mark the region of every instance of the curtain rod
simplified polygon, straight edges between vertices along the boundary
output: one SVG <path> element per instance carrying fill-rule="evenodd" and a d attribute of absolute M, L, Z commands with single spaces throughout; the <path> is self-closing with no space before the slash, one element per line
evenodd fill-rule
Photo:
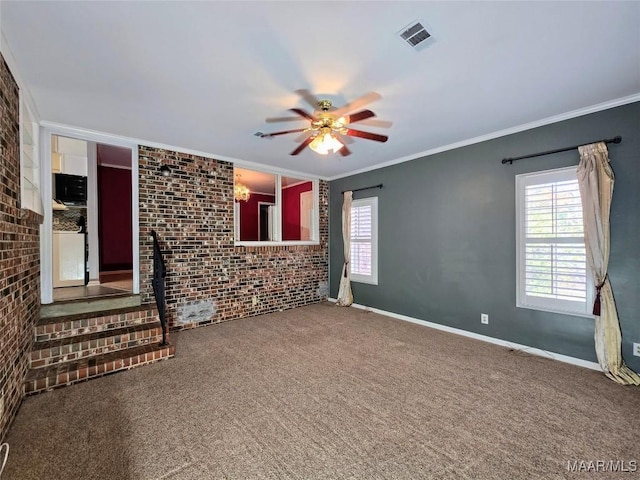
<path fill-rule="evenodd" d="M 539 153 L 531 154 L 517 157 L 509 158 L 504 158 L 502 161 L 502 165 L 507 163 L 511 164 L 515 161 L 523 159 L 541 156 L 572 150 L 576 149 L 581 146 L 586 144 L 581 144 L 583 145 L 578 145 L 564 148 L 547 151 Z M 607 143 L 612 143 L 619 144 L 622 140 L 622 136 L 617 136 L 610 139 L 605 139 L 596 141 L 590 143 L 597 143 L 602 142 Z"/>
<path fill-rule="evenodd" d="M 382 188 L 383 186 L 383 184 L 379 184 L 377 185 L 366 187 L 350 190 L 353 192 L 355 192 L 365 190 L 378 188 Z M 343 194 L 347 191 L 343 191 L 341 193 Z"/>

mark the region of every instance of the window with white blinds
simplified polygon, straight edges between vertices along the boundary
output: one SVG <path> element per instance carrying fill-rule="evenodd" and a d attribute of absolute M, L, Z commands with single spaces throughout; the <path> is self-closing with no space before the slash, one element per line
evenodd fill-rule
<path fill-rule="evenodd" d="M 377 284 L 377 197 L 356 200 L 353 200 L 351 210 L 351 227 L 350 272 L 351 280 L 358 282 Z"/>
<path fill-rule="evenodd" d="M 588 316 L 592 298 L 592 280 L 587 268 L 581 202 L 575 166 L 537 173 L 518 175 L 516 179 L 518 248 L 518 273 L 517 306 L 555 312 Z"/>

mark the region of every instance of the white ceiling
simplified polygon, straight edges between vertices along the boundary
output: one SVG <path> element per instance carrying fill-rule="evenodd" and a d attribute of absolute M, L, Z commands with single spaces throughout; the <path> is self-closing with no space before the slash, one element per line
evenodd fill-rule
<path fill-rule="evenodd" d="M 587 110 L 602 103 L 617 104 L 640 99 L 640 1 L 535 2 L 403 2 L 399 1 L 245 2 L 117 2 L 5 1 L 1 2 L 1 26 L 16 66 L 31 92 L 42 120 L 198 151 L 217 158 L 262 164 L 277 168 L 330 178 L 434 151 L 450 145 L 573 112 Z M 369 105 L 379 119 L 394 122 L 390 129 L 361 125 L 361 129 L 389 135 L 387 144 L 354 138 L 350 156 L 320 156 L 307 149 L 297 157 L 288 155 L 297 145 L 294 134 L 264 140 L 252 134 L 305 127 L 306 122 L 266 123 L 264 118 L 290 116 L 287 108 L 310 108 L 294 91 L 305 88 L 339 106 L 373 90 L 383 98 Z M 422 22 L 434 37 L 428 48 L 415 52 L 395 34 L 416 19 Z"/>

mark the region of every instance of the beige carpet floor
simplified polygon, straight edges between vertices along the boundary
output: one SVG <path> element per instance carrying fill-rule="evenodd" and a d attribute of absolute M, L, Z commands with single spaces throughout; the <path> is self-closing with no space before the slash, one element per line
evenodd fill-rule
<path fill-rule="evenodd" d="M 172 335 L 177 345 L 177 358 L 25 399 L 8 437 L 12 449 L 2 480 L 27 479 L 381 479 L 579 479 L 636 478 L 640 472 L 613 473 L 569 472 L 568 462 L 622 461 L 625 468 L 640 460 L 640 389 L 619 386 L 599 373 L 355 309 L 347 309 L 324 303 L 274 314 L 233 321 Z"/>

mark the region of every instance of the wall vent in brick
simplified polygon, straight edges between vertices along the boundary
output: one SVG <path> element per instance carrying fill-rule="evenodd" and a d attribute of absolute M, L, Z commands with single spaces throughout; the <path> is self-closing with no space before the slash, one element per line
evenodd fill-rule
<path fill-rule="evenodd" d="M 193 324 L 211 321 L 215 314 L 215 304 L 213 300 L 202 300 L 200 301 L 192 302 L 181 306 L 177 308 L 177 321 L 181 324 Z"/>

